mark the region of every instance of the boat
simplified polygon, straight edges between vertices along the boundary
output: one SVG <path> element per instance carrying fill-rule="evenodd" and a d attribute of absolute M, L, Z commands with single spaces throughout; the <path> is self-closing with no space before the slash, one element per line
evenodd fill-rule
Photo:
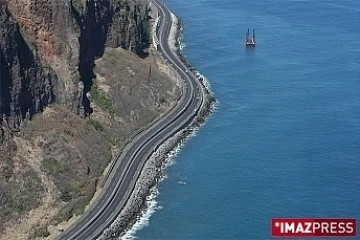
<path fill-rule="evenodd" d="M 246 35 L 246 41 L 245 43 L 247 47 L 254 47 L 256 43 L 255 38 L 255 31 L 253 28 L 252 35 L 251 37 L 250 34 L 250 30 L 249 27 Z"/>

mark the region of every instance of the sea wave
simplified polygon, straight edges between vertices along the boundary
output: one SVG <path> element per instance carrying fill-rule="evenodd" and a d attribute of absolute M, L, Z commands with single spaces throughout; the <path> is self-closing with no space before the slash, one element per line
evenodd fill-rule
<path fill-rule="evenodd" d="M 146 199 L 146 210 L 142 211 L 141 215 L 131 229 L 128 230 L 123 236 L 118 239 L 123 240 L 132 240 L 138 238 L 135 236 L 136 232 L 149 225 L 149 221 L 151 216 L 152 216 L 155 211 L 162 209 L 162 207 L 157 205 L 159 204 L 158 203 L 156 199 L 159 193 L 158 188 L 154 187 L 150 190 L 150 194 Z"/>

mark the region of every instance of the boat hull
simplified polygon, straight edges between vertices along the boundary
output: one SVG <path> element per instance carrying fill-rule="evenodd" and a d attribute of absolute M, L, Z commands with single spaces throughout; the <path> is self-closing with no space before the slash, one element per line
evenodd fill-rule
<path fill-rule="evenodd" d="M 255 43 L 246 43 L 246 47 L 255 47 Z"/>

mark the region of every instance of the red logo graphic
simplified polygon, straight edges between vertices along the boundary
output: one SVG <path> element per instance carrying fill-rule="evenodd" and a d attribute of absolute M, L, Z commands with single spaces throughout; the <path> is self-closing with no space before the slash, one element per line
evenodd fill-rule
<path fill-rule="evenodd" d="M 356 218 L 274 218 L 271 223 L 272 229 L 272 236 L 275 237 L 356 237 Z"/>

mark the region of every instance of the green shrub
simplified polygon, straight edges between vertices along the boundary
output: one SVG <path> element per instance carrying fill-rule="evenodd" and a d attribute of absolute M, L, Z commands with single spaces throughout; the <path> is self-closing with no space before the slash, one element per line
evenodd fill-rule
<path fill-rule="evenodd" d="M 26 210 L 26 204 L 23 197 L 21 196 L 16 196 L 12 201 L 12 205 L 15 210 L 19 213 L 24 212 L 22 211 Z"/>
<path fill-rule="evenodd" d="M 86 197 L 82 197 L 81 200 L 80 198 L 76 205 L 76 209 L 74 211 L 74 215 L 76 216 L 83 215 L 85 211 L 85 209 L 88 204 L 90 200 Z"/>
<path fill-rule="evenodd" d="M 82 13 L 84 10 L 84 8 L 86 0 L 72 0 L 72 4 L 75 9 L 80 13 Z"/>
<path fill-rule="evenodd" d="M 104 128 L 100 122 L 94 119 L 90 119 L 86 122 L 91 125 L 98 131 L 103 131 L 104 129 Z"/>
<path fill-rule="evenodd" d="M 67 202 L 80 196 L 84 195 L 83 190 L 82 192 L 83 187 L 81 183 L 75 180 L 71 180 L 71 181 L 67 183 L 61 192 L 60 199 L 65 202 Z"/>
<path fill-rule="evenodd" d="M 36 225 L 36 226 L 32 228 L 32 231 L 29 237 L 29 239 L 42 238 L 44 238 L 50 236 L 50 234 L 47 228 L 47 226 L 42 226 Z"/>
<path fill-rule="evenodd" d="M 65 207 L 61 209 L 57 216 L 52 220 L 52 224 L 57 225 L 57 224 L 62 222 L 67 221 L 73 216 L 73 207 L 71 206 L 65 206 Z"/>
<path fill-rule="evenodd" d="M 65 202 L 69 202 L 72 198 L 72 197 L 68 188 L 66 188 L 62 191 L 61 192 L 60 199 Z"/>
<path fill-rule="evenodd" d="M 42 165 L 45 170 L 46 171 L 50 173 L 63 173 L 69 171 L 69 167 L 64 164 L 63 164 L 56 159 L 51 157 L 46 157 L 48 158 L 44 158 L 42 162 Z"/>
<path fill-rule="evenodd" d="M 106 152 L 101 156 L 100 163 L 100 173 L 102 173 L 111 161 L 112 159 L 111 149 L 108 149 L 110 150 Z"/>
<path fill-rule="evenodd" d="M 99 88 L 96 82 L 95 81 L 91 87 L 91 95 L 94 100 L 95 104 L 101 108 L 103 110 L 111 114 L 114 114 L 114 108 L 111 101 Z"/>

